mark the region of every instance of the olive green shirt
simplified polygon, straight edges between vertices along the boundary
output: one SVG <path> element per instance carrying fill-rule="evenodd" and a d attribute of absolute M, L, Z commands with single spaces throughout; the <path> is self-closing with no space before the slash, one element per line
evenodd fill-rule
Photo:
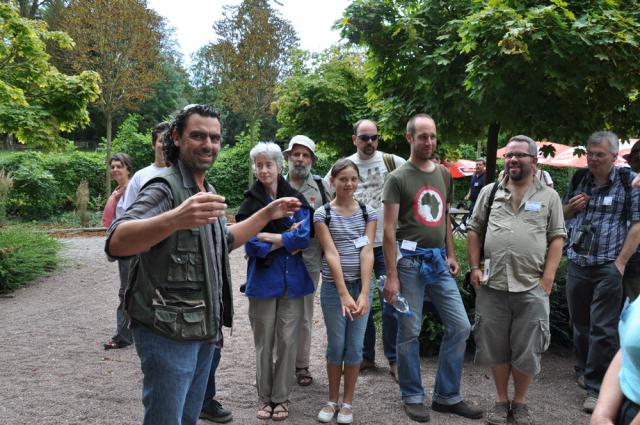
<path fill-rule="evenodd" d="M 490 259 L 487 286 L 494 289 L 511 292 L 523 292 L 531 289 L 538 285 L 543 274 L 548 246 L 555 237 L 566 237 L 561 200 L 556 191 L 548 187 L 535 177 L 525 194 L 518 210 L 513 210 L 511 203 L 511 192 L 505 187 L 509 177 L 505 177 L 502 181 L 485 186 L 479 194 L 468 228 L 482 236 L 487 220 L 487 204 L 493 184 L 499 184 L 491 209 L 484 245 L 485 260 Z"/>
<path fill-rule="evenodd" d="M 442 170 L 437 165 L 432 172 L 425 172 L 417 168 L 409 161 L 387 175 L 383 191 L 383 203 L 399 204 L 398 223 L 396 238 L 398 242 L 405 240 L 416 242 L 419 248 L 442 248 L 445 242 L 447 217 L 447 206 L 448 202 L 447 189 Z"/>

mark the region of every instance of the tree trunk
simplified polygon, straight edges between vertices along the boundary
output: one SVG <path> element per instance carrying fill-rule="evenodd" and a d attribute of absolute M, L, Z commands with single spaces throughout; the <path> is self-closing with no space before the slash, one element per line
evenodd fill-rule
<path fill-rule="evenodd" d="M 490 183 L 495 181 L 496 173 L 496 162 L 498 138 L 499 133 L 500 129 L 500 122 L 492 122 L 489 126 L 487 141 L 486 184 Z"/>
<path fill-rule="evenodd" d="M 105 199 L 108 199 L 111 193 L 111 179 L 109 161 L 111 157 L 112 153 L 112 112 L 108 110 L 106 113 L 107 122 L 106 125 L 107 138 L 106 155 L 106 163 L 105 186 Z"/>

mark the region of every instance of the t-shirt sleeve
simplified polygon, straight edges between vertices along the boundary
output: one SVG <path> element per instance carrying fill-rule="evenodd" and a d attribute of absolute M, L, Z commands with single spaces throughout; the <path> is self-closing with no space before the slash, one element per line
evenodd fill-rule
<path fill-rule="evenodd" d="M 400 187 L 399 182 L 397 176 L 392 174 L 388 174 L 384 184 L 382 201 L 386 203 L 400 204 Z"/>
<path fill-rule="evenodd" d="M 367 222 L 376 221 L 378 221 L 378 217 L 377 210 L 368 205 L 367 204 L 366 209 L 368 215 L 368 219 Z"/>
<path fill-rule="evenodd" d="M 313 221 L 314 223 L 319 222 L 325 222 L 326 213 L 324 205 L 315 210 L 313 217 Z"/>

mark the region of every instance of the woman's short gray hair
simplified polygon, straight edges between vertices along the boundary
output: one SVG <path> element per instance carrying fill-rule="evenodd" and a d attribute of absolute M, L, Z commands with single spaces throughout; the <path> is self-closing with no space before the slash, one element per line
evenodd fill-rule
<path fill-rule="evenodd" d="M 255 173 L 255 164 L 258 156 L 265 156 L 275 162 L 280 174 L 282 172 L 284 165 L 284 158 L 280 147 L 276 143 L 272 142 L 259 142 L 250 150 L 250 156 L 252 163 L 252 168 Z"/>

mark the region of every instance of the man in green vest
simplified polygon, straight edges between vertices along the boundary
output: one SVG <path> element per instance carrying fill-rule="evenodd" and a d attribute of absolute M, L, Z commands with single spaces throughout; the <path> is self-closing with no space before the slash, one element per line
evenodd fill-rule
<path fill-rule="evenodd" d="M 232 311 L 230 271 L 228 252 L 242 245 L 272 220 L 293 214 L 301 205 L 296 198 L 280 198 L 241 223 L 227 226 L 225 198 L 216 193 L 204 177 L 221 149 L 221 126 L 219 113 L 207 105 L 188 105 L 178 113 L 165 137 L 165 158 L 174 165 L 145 184 L 134 202 L 123 216 L 116 220 L 108 230 L 105 250 L 109 256 L 116 258 L 136 256 L 132 260 L 125 303 L 143 373 L 143 403 L 145 408 L 143 425 L 195 425 L 201 412 L 214 355 L 223 346 L 222 325 L 231 326 Z"/>

